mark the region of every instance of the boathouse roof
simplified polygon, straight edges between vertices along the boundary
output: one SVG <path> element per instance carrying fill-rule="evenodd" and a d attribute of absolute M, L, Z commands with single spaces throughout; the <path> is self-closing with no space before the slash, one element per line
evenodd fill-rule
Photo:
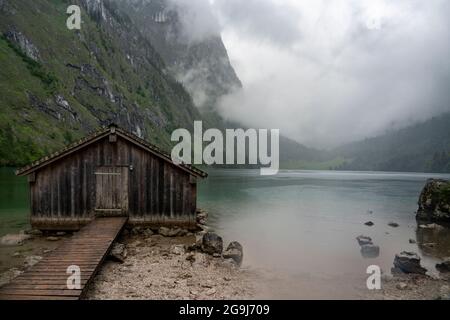
<path fill-rule="evenodd" d="M 78 141 L 67 146 L 63 149 L 46 156 L 16 171 L 16 175 L 21 176 L 27 175 L 58 160 L 62 159 L 92 144 L 110 135 L 116 135 L 141 148 L 151 153 L 157 157 L 172 164 L 193 175 L 202 178 L 207 177 L 207 173 L 193 166 L 184 163 L 180 164 L 177 164 L 173 162 L 170 155 L 160 148 L 121 128 L 114 124 L 112 124 L 107 127 L 91 133 Z"/>

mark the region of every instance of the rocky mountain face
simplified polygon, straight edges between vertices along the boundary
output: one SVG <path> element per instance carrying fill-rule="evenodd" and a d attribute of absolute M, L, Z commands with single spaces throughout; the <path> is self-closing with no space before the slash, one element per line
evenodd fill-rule
<path fill-rule="evenodd" d="M 200 110 L 205 112 L 212 111 L 219 97 L 241 87 L 241 83 L 230 63 L 226 49 L 221 38 L 219 28 L 214 18 L 207 20 L 208 14 L 203 12 L 201 19 L 198 15 L 199 8 L 192 7 L 188 2 L 184 3 L 171 0 L 132 0 L 126 1 L 114 0 L 127 13 L 145 38 L 151 42 L 162 57 L 167 67 L 168 72 L 184 85 L 193 98 L 195 104 Z"/>
<path fill-rule="evenodd" d="M 58 148 L 100 126 L 114 122 L 138 135 L 164 147 L 170 146 L 170 133 L 176 128 L 181 127 L 191 129 L 194 121 L 202 118 L 190 94 L 168 69 L 165 61 L 153 45 L 150 38 L 145 36 L 129 16 L 114 1 L 82 0 L 71 1 L 59 0 L 50 1 L 42 0 L 0 0 L 0 116 L 0 165 L 21 165 Z M 82 9 L 82 30 L 70 30 L 66 27 L 67 7 L 72 4 L 78 4 Z"/>

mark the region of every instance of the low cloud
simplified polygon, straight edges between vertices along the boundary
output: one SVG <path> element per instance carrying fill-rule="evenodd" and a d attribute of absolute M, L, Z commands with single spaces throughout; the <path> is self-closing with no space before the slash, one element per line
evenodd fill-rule
<path fill-rule="evenodd" d="M 222 34 L 232 62 L 245 88 L 222 98 L 219 108 L 225 117 L 253 127 L 279 128 L 283 134 L 309 145 L 328 147 L 382 133 L 391 128 L 396 128 L 425 119 L 445 111 L 450 111 L 450 94 L 448 88 L 450 81 L 450 43 L 449 2 L 444 0 L 420 1 L 416 0 L 380 1 L 338 0 L 332 2 L 315 0 L 297 1 L 252 0 L 248 1 L 226 0 L 214 0 L 212 6 L 221 22 Z"/>

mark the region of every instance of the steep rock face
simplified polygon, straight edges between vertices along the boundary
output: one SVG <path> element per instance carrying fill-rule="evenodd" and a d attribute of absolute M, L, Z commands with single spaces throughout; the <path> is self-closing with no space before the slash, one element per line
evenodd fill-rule
<path fill-rule="evenodd" d="M 13 28 L 7 31 L 6 31 L 4 35 L 6 39 L 15 44 L 30 58 L 35 61 L 39 61 L 40 60 L 39 51 L 35 45 L 25 36 L 20 32 Z"/>
<path fill-rule="evenodd" d="M 15 1 L 0 0 L 0 57 L 2 64 L 0 75 L 0 165 L 22 165 L 58 148 L 100 126 L 113 122 L 167 149 L 170 145 L 170 134 L 176 127 L 191 128 L 195 120 L 201 117 L 188 92 L 167 70 L 165 63 L 148 39 L 142 35 L 131 19 L 112 0 L 75 0 L 70 4 L 79 4 L 82 9 L 82 30 L 68 30 L 65 25 L 67 2 L 38 0 L 34 1 L 19 0 Z"/>
<path fill-rule="evenodd" d="M 418 203 L 417 219 L 438 222 L 450 222 L 450 181 L 438 179 L 429 179 L 421 192 Z"/>
<path fill-rule="evenodd" d="M 124 8 L 142 33 L 154 46 L 166 63 L 168 72 L 184 85 L 192 96 L 197 107 L 203 110 L 210 110 L 214 108 L 218 98 L 242 86 L 240 81 L 230 63 L 229 57 L 218 30 L 213 27 L 209 31 L 207 26 L 198 27 L 195 23 L 195 12 L 191 12 L 192 9 L 170 0 L 139 0 L 125 1 L 115 0 Z"/>

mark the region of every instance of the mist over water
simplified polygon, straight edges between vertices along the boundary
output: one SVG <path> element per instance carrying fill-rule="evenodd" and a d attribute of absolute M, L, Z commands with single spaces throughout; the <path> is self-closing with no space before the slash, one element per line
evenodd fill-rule
<path fill-rule="evenodd" d="M 277 176 L 261 177 L 256 170 L 211 170 L 209 178 L 200 184 L 198 206 L 210 212 L 209 224 L 223 236 L 226 245 L 235 239 L 244 245 L 244 265 L 268 271 L 267 280 L 270 288 L 269 297 L 282 298 L 357 298 L 366 292 L 367 267 L 372 264 L 379 265 L 383 271 L 389 273 L 396 253 L 406 250 L 417 252 L 422 258 L 422 264 L 435 274 L 434 264 L 441 258 L 450 255 L 450 237 L 444 233 L 418 228 L 415 218 L 418 197 L 427 178 L 434 177 L 449 178 L 449 175 L 429 174 L 306 171 L 281 171 Z M 359 246 L 355 238 L 362 234 L 371 237 L 375 245 L 380 246 L 380 256 L 373 259 L 366 259 L 361 256 Z M 420 245 L 424 238 L 428 242 L 436 242 L 437 246 L 432 249 Z M 387 225 L 391 221 L 399 223 L 398 229 Z M 375 224 L 372 228 L 363 224 L 370 220 Z M 418 244 L 410 244 L 409 239 L 417 240 Z"/>

